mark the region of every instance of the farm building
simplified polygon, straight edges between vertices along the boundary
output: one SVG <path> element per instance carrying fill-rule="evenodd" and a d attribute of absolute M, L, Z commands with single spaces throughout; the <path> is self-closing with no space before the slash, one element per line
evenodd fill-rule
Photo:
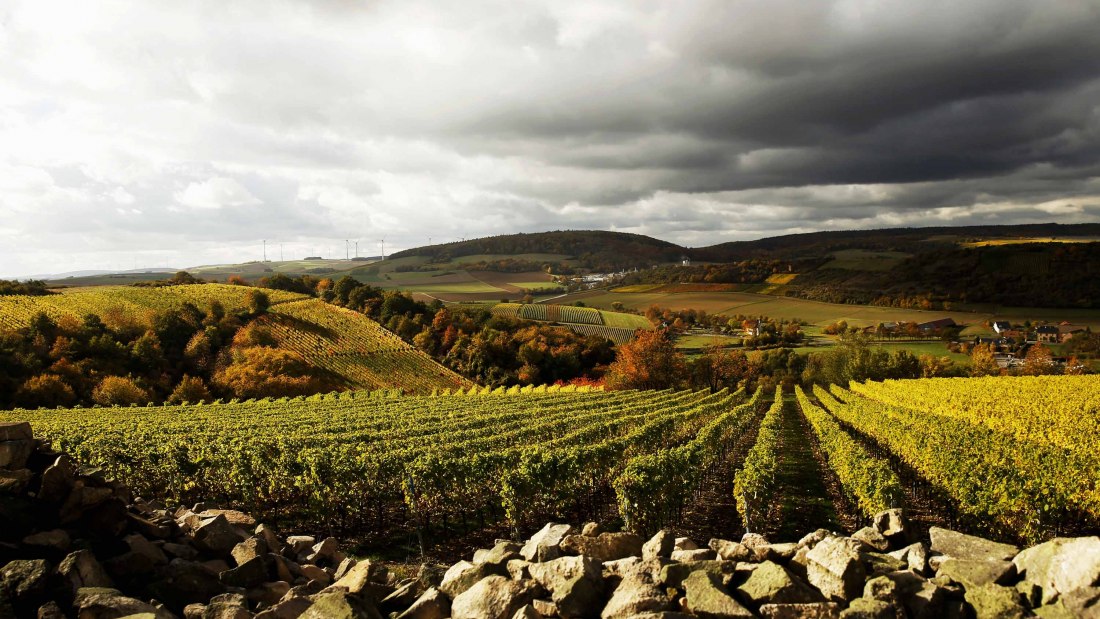
<path fill-rule="evenodd" d="M 992 326 L 994 331 L 999 334 L 1003 334 L 1011 329 L 1011 324 L 1006 321 L 995 321 Z"/>
<path fill-rule="evenodd" d="M 923 323 L 917 325 L 922 332 L 931 332 L 957 326 L 957 323 L 951 318 L 945 318 Z"/>
<path fill-rule="evenodd" d="M 1059 337 L 1059 341 L 1064 342 L 1071 338 L 1074 335 L 1086 331 L 1085 327 L 1079 325 L 1075 325 L 1067 322 L 1063 322 L 1058 325 Z"/>
<path fill-rule="evenodd" d="M 1040 342 L 1056 343 L 1060 341 L 1060 331 L 1059 326 L 1045 325 L 1036 328 L 1036 340 Z"/>

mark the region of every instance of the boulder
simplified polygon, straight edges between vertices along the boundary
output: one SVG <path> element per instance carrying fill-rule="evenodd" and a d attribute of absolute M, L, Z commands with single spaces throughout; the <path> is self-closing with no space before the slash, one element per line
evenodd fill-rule
<path fill-rule="evenodd" d="M 473 562 L 476 564 L 482 563 L 486 563 L 498 565 L 506 565 L 509 560 L 520 558 L 519 550 L 522 549 L 520 545 L 510 541 L 501 541 L 495 545 L 492 549 L 486 550 L 479 550 L 475 553 Z"/>
<path fill-rule="evenodd" d="M 851 538 L 861 542 L 866 546 L 868 550 L 877 551 L 886 551 L 889 547 L 889 542 L 883 534 L 873 527 L 864 527 L 851 535 Z"/>
<path fill-rule="evenodd" d="M 537 585 L 530 581 L 516 581 L 500 576 L 493 575 L 480 580 L 466 591 L 454 598 L 451 605 L 451 615 L 453 619 L 510 619 L 514 613 L 533 600 L 538 590 Z"/>
<path fill-rule="evenodd" d="M 50 565 L 47 561 L 40 559 L 36 560 L 15 560 L 0 568 L 0 600 L 4 599 L 5 592 L 12 597 L 14 601 L 21 601 L 30 599 L 40 595 L 46 590 L 47 583 L 51 573 Z"/>
<path fill-rule="evenodd" d="M 632 556 L 640 556 L 644 540 L 632 533 L 603 533 L 595 537 L 590 537 L 579 535 L 566 536 L 561 543 L 561 549 L 563 553 L 573 555 L 584 555 L 604 561 L 611 561 Z"/>
<path fill-rule="evenodd" d="M 306 555 L 306 561 L 321 567 L 335 567 L 341 563 L 346 557 L 340 550 L 338 540 L 334 538 L 330 537 L 314 545 Z"/>
<path fill-rule="evenodd" d="M 709 541 L 708 546 L 717 553 L 718 558 L 723 560 L 738 561 L 748 561 L 754 557 L 754 553 L 746 546 L 738 542 L 714 538 Z"/>
<path fill-rule="evenodd" d="M 737 593 L 742 599 L 755 606 L 766 604 L 798 604 L 819 602 L 823 601 L 822 595 L 779 564 L 766 560 L 754 570 L 745 582 L 737 587 Z"/>
<path fill-rule="evenodd" d="M 370 604 L 353 595 L 342 592 L 329 592 L 316 595 L 311 605 L 300 615 L 301 619 L 382 619 L 380 613 Z"/>
<path fill-rule="evenodd" d="M 878 600 L 863 598 L 857 598 L 850 603 L 848 608 L 841 612 L 840 617 L 843 619 L 895 619 L 896 615 L 896 610 L 890 603 Z"/>
<path fill-rule="evenodd" d="M 199 521 L 191 533 L 196 545 L 201 549 L 221 557 L 230 556 L 233 549 L 244 539 L 237 530 L 224 515 L 219 515 Z"/>
<path fill-rule="evenodd" d="M 324 587 L 332 583 L 332 577 L 330 573 L 323 568 L 310 564 L 305 564 L 298 567 L 302 576 Z"/>
<path fill-rule="evenodd" d="M 34 440 L 0 440 L 0 469 L 15 470 L 20 469 L 24 469 L 34 449 Z"/>
<path fill-rule="evenodd" d="M 230 553 L 236 565 L 240 566 L 254 558 L 268 554 L 270 549 L 266 541 L 259 537 L 251 537 L 241 542 L 234 546 Z"/>
<path fill-rule="evenodd" d="M 387 572 L 385 568 L 377 563 L 365 560 L 358 563 L 353 567 L 340 579 L 331 585 L 331 589 L 344 589 L 351 593 L 365 597 L 375 602 L 379 602 L 392 593 L 393 589 L 381 583 Z"/>
<path fill-rule="evenodd" d="M 908 568 L 906 562 L 886 554 L 875 552 L 861 552 L 860 556 L 869 578 Z"/>
<path fill-rule="evenodd" d="M 295 596 L 285 596 L 280 601 L 265 612 L 270 614 L 266 619 L 297 619 L 312 605 L 312 601 L 308 598 Z M 261 613 L 258 617 L 265 613 Z"/>
<path fill-rule="evenodd" d="M 817 529 L 815 531 L 805 535 L 798 541 L 798 546 L 803 547 L 811 548 L 827 537 L 835 535 L 826 529 Z"/>
<path fill-rule="evenodd" d="M 900 508 L 895 508 L 883 511 L 876 514 L 872 517 L 872 524 L 873 528 L 886 538 L 893 538 L 906 533 L 906 522 L 904 510 Z"/>
<path fill-rule="evenodd" d="M 438 589 L 431 587 L 416 600 L 411 606 L 398 616 L 398 619 L 443 619 L 451 615 L 451 604 L 449 599 Z"/>
<path fill-rule="evenodd" d="M 592 536 L 596 536 L 604 532 L 604 528 L 600 524 L 596 522 L 587 522 L 582 528 L 581 535 Z"/>
<path fill-rule="evenodd" d="M 211 571 L 200 563 L 177 558 L 157 571 L 157 578 L 150 587 L 150 592 L 157 598 L 178 607 L 182 607 L 190 603 L 205 603 L 215 596 L 225 591 L 225 587 L 220 581 L 217 573 Z"/>
<path fill-rule="evenodd" d="M 219 516 L 223 517 L 232 525 L 236 527 L 246 527 L 251 528 L 257 525 L 256 520 L 250 515 L 237 510 L 225 509 L 205 509 L 198 512 L 198 516 L 203 519 L 211 518 Z"/>
<path fill-rule="evenodd" d="M 948 558 L 941 563 L 936 575 L 960 584 L 969 589 L 989 584 L 1007 584 L 1015 575 L 1016 570 L 1014 564 L 1009 561 L 994 561 Z"/>
<path fill-rule="evenodd" d="M 1033 583 L 1042 589 L 1042 603 L 1047 603 L 1058 595 L 1093 585 L 1100 581 L 1100 537 L 1085 537 L 1081 538 L 1057 538 L 1022 551 L 1013 560 L 1016 569 L 1026 582 Z"/>
<path fill-rule="evenodd" d="M 908 569 L 918 574 L 924 575 L 927 574 L 928 560 L 928 549 L 923 543 L 918 542 L 889 553 L 890 556 L 906 563 Z"/>
<path fill-rule="evenodd" d="M 700 547 L 691 539 L 687 537 L 679 537 L 675 539 L 674 550 L 698 550 Z"/>
<path fill-rule="evenodd" d="M 641 556 L 643 560 L 655 559 L 660 557 L 667 558 L 670 556 L 675 547 L 675 538 L 671 532 L 665 529 L 659 531 L 642 546 Z"/>
<path fill-rule="evenodd" d="M 529 569 L 531 576 L 538 584 L 551 593 L 552 599 L 560 616 L 566 618 L 598 617 L 599 608 L 603 601 L 604 589 L 601 563 L 597 560 L 587 557 L 562 557 L 548 562 L 530 564 Z"/>
<path fill-rule="evenodd" d="M 256 556 L 235 568 L 219 572 L 219 580 L 224 584 L 231 587 L 238 587 L 246 589 L 258 586 L 267 580 L 270 569 L 268 558 L 264 556 Z"/>
<path fill-rule="evenodd" d="M 114 583 L 90 550 L 79 550 L 66 556 L 58 567 L 57 571 L 64 579 L 70 591 L 74 595 L 81 588 L 114 588 Z"/>
<path fill-rule="evenodd" d="M 574 531 L 570 525 L 549 523 L 530 538 L 520 550 L 520 554 L 526 561 L 539 562 L 551 560 L 561 556 L 562 552 L 560 547 L 564 539 Z"/>
<path fill-rule="evenodd" d="M 79 619 L 114 619 L 136 615 L 161 619 L 170 619 L 172 614 L 140 600 L 125 596 L 115 589 L 91 587 L 77 591 L 73 605 Z"/>
<path fill-rule="evenodd" d="M 295 555 L 299 554 L 311 548 L 316 542 L 315 538 L 311 536 L 291 536 L 286 539 L 286 544 Z"/>
<path fill-rule="evenodd" d="M 937 527 L 932 527 L 929 532 L 931 540 L 931 548 L 933 552 L 952 557 L 972 560 L 1011 561 L 1019 551 L 1018 547 L 1008 544 L 998 543 L 982 538 L 968 535 Z"/>
<path fill-rule="evenodd" d="M 671 560 L 682 562 L 691 562 L 717 559 L 717 553 L 708 548 L 707 549 L 675 550 L 671 553 Z"/>
<path fill-rule="evenodd" d="M 290 586 L 288 582 L 282 581 L 276 581 L 272 582 L 265 582 L 255 587 L 249 589 L 246 594 L 248 601 L 257 606 L 265 608 L 273 606 L 285 597 L 290 590 Z"/>
<path fill-rule="evenodd" d="M 837 537 L 827 537 L 814 546 L 807 554 L 807 577 L 810 583 L 828 598 L 837 601 L 849 601 L 861 595 L 866 574 L 860 555 L 861 543 L 847 538 Z"/>
<path fill-rule="evenodd" d="M 34 475 L 32 471 L 28 469 L 18 469 L 14 470 L 0 470 L 0 494 L 9 495 L 18 495 L 23 493 L 27 488 Z"/>
<path fill-rule="evenodd" d="M 1025 617 L 1028 613 L 1020 602 L 1018 594 L 1015 589 L 994 584 L 988 584 L 983 586 L 971 588 L 965 591 L 965 601 L 978 619 L 1011 619 Z"/>
<path fill-rule="evenodd" d="M 719 619 L 724 618 L 753 617 L 752 613 L 731 596 L 725 589 L 720 579 L 705 571 L 695 571 L 682 582 L 685 590 L 685 606 L 687 611 L 697 616 Z"/>
<path fill-rule="evenodd" d="M 383 598 L 378 605 L 379 610 L 384 614 L 388 614 L 392 612 L 400 612 L 412 605 L 416 600 L 421 590 L 419 584 L 416 580 L 408 580 L 401 585 L 392 593 Z"/>
<path fill-rule="evenodd" d="M 0 422 L 0 441 L 30 441 L 34 438 L 31 426 L 29 422 Z"/>
<path fill-rule="evenodd" d="M 688 563 L 671 563 L 661 567 L 657 580 L 666 586 L 682 590 L 682 582 L 693 573 L 697 571 L 705 571 L 724 581 L 733 574 L 737 564 L 731 561 L 703 561 Z"/>
<path fill-rule="evenodd" d="M 652 583 L 649 578 L 640 573 L 624 577 L 615 589 L 600 615 L 601 619 L 624 619 L 644 613 L 672 610 L 672 605 L 667 595 Z"/>
<path fill-rule="evenodd" d="M 460 561 L 447 570 L 439 586 L 441 591 L 453 600 L 483 578 L 493 575 L 506 576 L 507 572 L 503 567 L 491 564 L 482 564 L 476 565 L 466 561 Z"/>
<path fill-rule="evenodd" d="M 68 533 L 61 529 L 55 529 L 30 535 L 24 538 L 22 544 L 58 553 L 63 553 L 67 551 L 71 544 L 71 539 Z"/>

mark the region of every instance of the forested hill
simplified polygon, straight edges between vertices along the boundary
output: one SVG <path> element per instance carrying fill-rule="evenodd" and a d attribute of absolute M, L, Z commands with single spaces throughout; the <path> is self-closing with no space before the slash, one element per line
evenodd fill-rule
<path fill-rule="evenodd" d="M 566 256 L 579 262 L 579 266 L 599 270 L 611 270 L 647 264 L 667 263 L 680 260 L 688 250 L 675 244 L 643 235 L 606 231 L 554 231 L 541 233 L 526 233 L 496 236 L 411 249 L 393 254 L 390 258 L 400 258 L 410 256 L 430 256 L 433 262 L 447 262 L 455 258 L 478 255 L 515 255 L 548 254 Z"/>

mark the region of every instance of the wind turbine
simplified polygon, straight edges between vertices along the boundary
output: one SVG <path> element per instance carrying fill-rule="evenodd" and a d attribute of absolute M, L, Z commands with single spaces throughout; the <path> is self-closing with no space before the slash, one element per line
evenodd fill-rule
<path fill-rule="evenodd" d="M 262 240 L 263 246 L 263 261 L 267 263 L 266 250 L 266 239 Z"/>
<path fill-rule="evenodd" d="M 349 260 L 350 258 L 350 252 L 349 245 L 350 241 L 347 239 L 345 239 L 345 260 Z"/>
<path fill-rule="evenodd" d="M 354 241 L 355 247 L 355 258 L 358 258 L 358 240 L 356 240 Z"/>
<path fill-rule="evenodd" d="M 383 260 L 385 259 L 384 242 L 384 238 L 380 240 L 382 258 Z"/>

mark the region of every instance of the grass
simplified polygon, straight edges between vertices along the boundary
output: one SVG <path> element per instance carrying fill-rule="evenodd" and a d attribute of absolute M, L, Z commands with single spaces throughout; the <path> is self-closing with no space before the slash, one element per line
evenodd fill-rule
<path fill-rule="evenodd" d="M 600 310 L 605 326 L 618 328 L 641 329 L 650 330 L 654 328 L 651 322 L 645 317 L 640 315 Z"/>
<path fill-rule="evenodd" d="M 778 274 L 772 274 L 766 279 L 766 283 L 771 284 L 789 284 L 799 275 L 795 273 L 782 273 Z"/>
<path fill-rule="evenodd" d="M 677 338 L 675 344 L 677 348 L 688 349 L 699 349 L 717 345 L 722 346 L 740 346 L 742 342 L 741 338 L 732 336 L 723 335 L 686 334 Z"/>
<path fill-rule="evenodd" d="M 431 293 L 439 293 L 443 294 L 452 293 L 470 294 L 491 293 L 506 293 L 502 289 L 480 282 L 471 282 L 428 284 L 399 286 L 401 290 L 406 290 L 410 292 Z"/>
<path fill-rule="evenodd" d="M 532 289 L 557 287 L 559 285 L 549 279 L 542 281 L 509 282 L 507 284 L 520 288 Z"/>
<path fill-rule="evenodd" d="M 1020 238 L 1009 238 L 985 239 L 977 241 L 961 243 L 963 247 L 977 247 L 998 246 L 1018 244 L 1037 243 L 1081 243 L 1100 242 L 1100 237 L 1022 237 Z"/>

